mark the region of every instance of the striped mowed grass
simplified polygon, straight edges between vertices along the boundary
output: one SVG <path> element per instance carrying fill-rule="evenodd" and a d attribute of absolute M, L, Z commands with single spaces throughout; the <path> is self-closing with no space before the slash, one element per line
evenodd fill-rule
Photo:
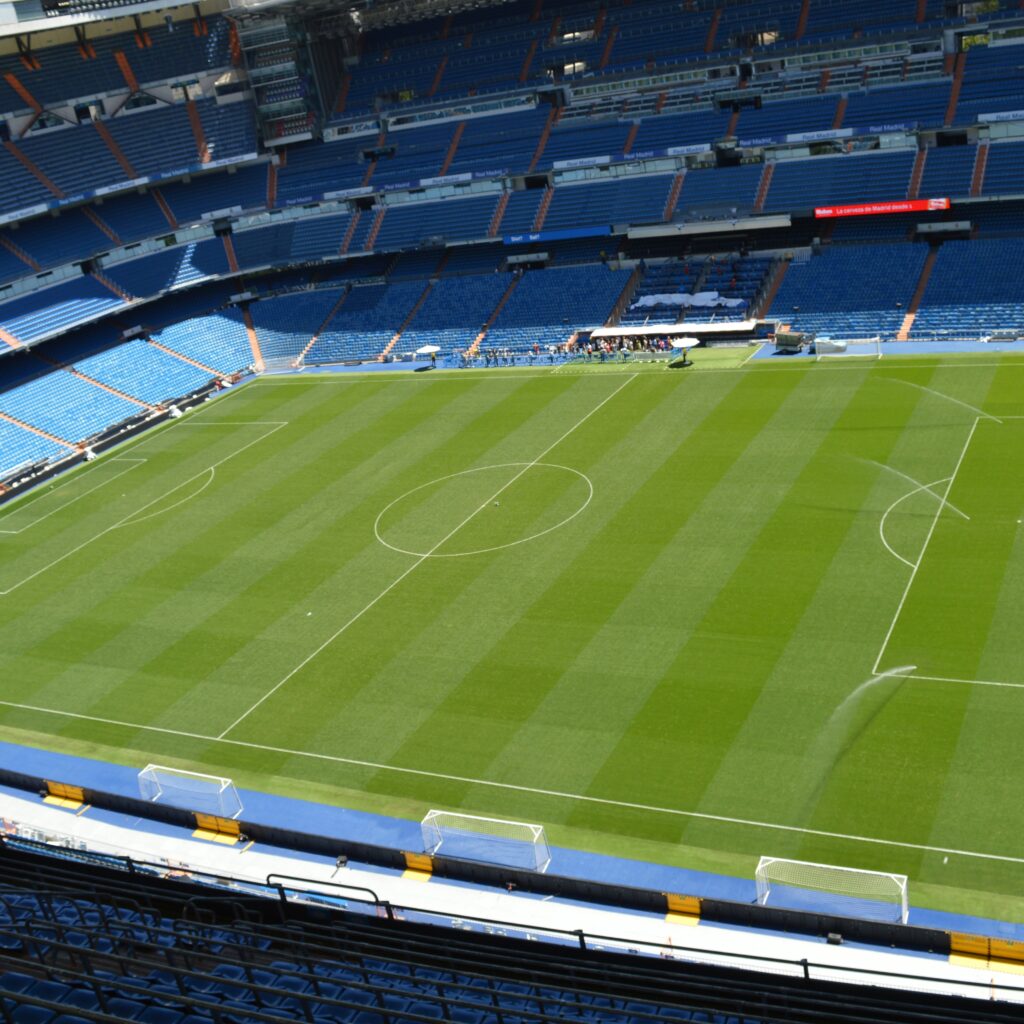
<path fill-rule="evenodd" d="M 543 823 L 554 843 L 748 876 L 761 853 L 910 874 L 912 902 L 1017 917 L 1024 859 L 1020 737 L 1024 724 L 1024 637 L 1017 612 L 1024 594 L 1023 362 L 1007 357 L 764 364 L 689 372 L 489 373 L 264 378 L 0 509 L 0 649 L 5 651 L 0 724 L 4 738 L 139 765 L 154 761 L 233 777 L 238 784 L 417 819 L 430 806 Z M 869 678 L 900 669 L 849 699 Z"/>

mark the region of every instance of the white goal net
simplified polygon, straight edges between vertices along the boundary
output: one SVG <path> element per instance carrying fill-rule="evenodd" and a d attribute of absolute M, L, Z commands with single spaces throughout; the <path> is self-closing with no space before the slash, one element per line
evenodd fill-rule
<path fill-rule="evenodd" d="M 882 354 L 880 335 L 871 338 L 849 339 L 835 339 L 820 336 L 815 339 L 815 357 L 817 361 L 829 358 L 865 357 L 872 358 L 881 358 Z"/>
<path fill-rule="evenodd" d="M 908 898 L 907 877 L 902 875 L 762 856 L 755 872 L 758 903 L 814 912 L 836 914 L 844 916 L 906 923 L 908 914 Z"/>
<path fill-rule="evenodd" d="M 244 809 L 236 787 L 230 779 L 151 764 L 139 772 L 138 779 L 140 795 L 149 802 L 159 802 L 190 811 L 226 818 L 236 818 Z"/>
<path fill-rule="evenodd" d="M 488 818 L 431 809 L 421 823 L 424 851 L 431 854 L 442 852 L 453 857 L 544 872 L 550 861 L 550 854 L 543 826 L 519 822 Z"/>

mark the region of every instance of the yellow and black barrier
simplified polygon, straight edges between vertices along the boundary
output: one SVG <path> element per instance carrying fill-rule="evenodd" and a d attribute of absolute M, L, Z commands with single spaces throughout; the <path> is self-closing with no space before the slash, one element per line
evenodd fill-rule
<path fill-rule="evenodd" d="M 403 878 L 425 882 L 430 880 L 433 872 L 433 858 L 431 854 L 403 851 L 403 855 L 406 865 L 406 869 L 403 873 Z"/>
<path fill-rule="evenodd" d="M 949 935 L 950 943 L 950 962 L 957 965 L 1015 973 L 1024 974 L 1024 942 L 1015 940 L 994 938 L 952 931 Z"/>
<path fill-rule="evenodd" d="M 666 901 L 666 919 L 672 923 L 696 925 L 699 923 L 701 914 L 701 900 L 697 897 L 673 893 L 664 893 Z"/>
<path fill-rule="evenodd" d="M 197 828 L 193 833 L 193 837 L 232 846 L 241 839 L 241 825 L 237 820 L 196 812 L 194 815 Z"/>
<path fill-rule="evenodd" d="M 46 795 L 43 799 L 45 803 L 74 810 L 81 808 L 85 801 L 84 791 L 82 787 L 46 780 Z"/>

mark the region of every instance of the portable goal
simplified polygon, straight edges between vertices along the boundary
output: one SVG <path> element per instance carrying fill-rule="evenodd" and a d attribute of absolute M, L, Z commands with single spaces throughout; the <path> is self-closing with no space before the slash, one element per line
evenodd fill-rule
<path fill-rule="evenodd" d="M 880 359 L 882 355 L 881 344 L 881 337 L 877 335 L 871 338 L 847 339 L 834 339 L 827 337 L 817 337 L 814 341 L 816 362 L 829 358 L 848 358 L 855 357 Z"/>
<path fill-rule="evenodd" d="M 244 808 L 236 788 L 231 779 L 151 764 L 139 772 L 138 779 L 140 795 L 148 802 L 159 802 L 190 811 L 230 819 L 238 817 Z"/>
<path fill-rule="evenodd" d="M 908 914 L 908 894 L 907 877 L 903 875 L 762 856 L 755 872 L 758 903 L 822 913 L 831 913 L 844 916 L 906 923 Z"/>
<path fill-rule="evenodd" d="M 431 809 L 421 822 L 424 851 L 431 854 L 442 852 L 453 857 L 543 872 L 550 862 L 550 854 L 543 826 L 519 822 L 488 818 Z"/>

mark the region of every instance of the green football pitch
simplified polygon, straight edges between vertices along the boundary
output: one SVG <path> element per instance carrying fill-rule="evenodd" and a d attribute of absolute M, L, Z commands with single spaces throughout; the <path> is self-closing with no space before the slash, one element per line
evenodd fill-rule
<path fill-rule="evenodd" d="M 0 734 L 6 739 L 141 766 L 151 761 L 229 776 L 238 784 L 417 819 L 431 806 L 544 824 L 553 843 L 751 877 L 759 854 L 908 873 L 912 903 L 1024 919 L 1024 418 L 1024 361 L 1007 356 L 730 364 L 732 354 L 683 372 L 639 368 L 262 378 L 0 509 Z"/>

